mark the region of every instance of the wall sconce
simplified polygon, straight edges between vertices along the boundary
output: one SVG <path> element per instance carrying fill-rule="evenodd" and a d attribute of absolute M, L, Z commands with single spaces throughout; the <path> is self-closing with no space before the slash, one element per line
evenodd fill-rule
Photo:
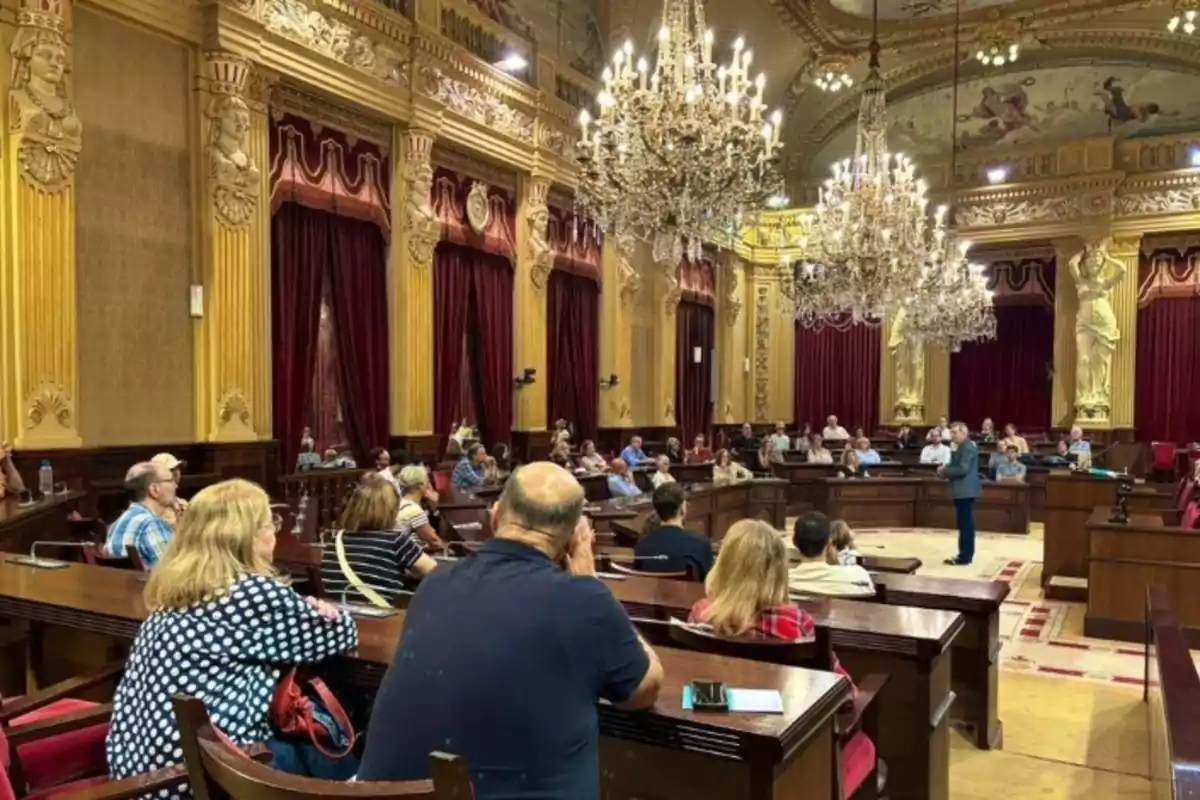
<path fill-rule="evenodd" d="M 614 373 L 605 378 L 601 378 L 599 381 L 599 386 L 605 389 L 609 389 L 617 386 L 619 382 L 618 376 Z"/>
<path fill-rule="evenodd" d="M 531 368 L 525 368 L 522 375 L 514 378 L 514 388 L 519 390 L 526 386 L 531 385 L 536 382 L 536 370 Z"/>

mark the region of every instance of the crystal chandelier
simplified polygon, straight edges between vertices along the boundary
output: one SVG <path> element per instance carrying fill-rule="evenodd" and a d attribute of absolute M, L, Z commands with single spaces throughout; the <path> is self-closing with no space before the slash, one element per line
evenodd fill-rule
<path fill-rule="evenodd" d="M 968 242 L 957 242 L 947 236 L 935 251 L 940 255 L 928 261 L 916 293 L 904 305 L 908 314 L 908 336 L 941 346 L 952 352 L 958 352 L 964 343 L 995 338 L 996 324 L 991 291 L 982 265 L 966 261 L 966 254 L 970 246 Z"/>
<path fill-rule="evenodd" d="M 977 36 L 978 48 L 975 55 L 977 60 L 986 67 L 1001 67 L 1016 61 L 1020 53 L 1020 39 L 1021 31 L 1019 23 L 1011 20 L 1000 20 L 987 27 L 982 28 Z"/>
<path fill-rule="evenodd" d="M 813 83 L 822 90 L 829 93 L 835 93 L 852 86 L 853 81 L 848 72 L 853 61 L 849 56 L 835 53 L 821 54 L 812 65 L 811 72 Z"/>
<path fill-rule="evenodd" d="M 1193 34 L 1197 28 L 1197 17 L 1200 13 L 1200 0 L 1175 0 L 1175 13 L 1167 24 L 1168 31 L 1172 33 L 1181 32 L 1188 35 Z"/>
<path fill-rule="evenodd" d="M 705 27 L 703 4 L 698 0 L 664 0 L 662 28 L 659 32 L 657 56 L 652 68 L 645 57 L 635 59 L 632 43 L 626 41 L 602 76 L 603 88 L 597 97 L 598 117 L 594 119 L 585 109 L 580 115 L 581 138 L 577 145 L 580 176 L 576 202 L 605 230 L 627 231 L 653 244 L 656 262 L 677 264 L 683 255 L 699 257 L 702 242 L 715 240 L 736 224 L 742 212 L 760 208 L 783 187 L 776 168 L 780 143 L 781 112 L 775 111 L 764 121 L 765 74 L 751 78 L 752 53 L 740 38 L 733 44 L 730 62 L 718 66 L 713 59 L 713 33 Z"/>

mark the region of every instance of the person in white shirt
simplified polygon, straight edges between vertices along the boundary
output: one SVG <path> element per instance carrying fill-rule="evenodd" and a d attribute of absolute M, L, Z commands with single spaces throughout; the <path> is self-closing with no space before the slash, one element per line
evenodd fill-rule
<path fill-rule="evenodd" d="M 775 426 L 775 430 L 774 435 L 770 437 L 774 452 L 782 455 L 788 451 L 790 447 L 790 440 L 786 432 L 786 427 L 784 423 L 778 422 Z"/>
<path fill-rule="evenodd" d="M 838 423 L 838 418 L 834 415 L 830 415 L 827 419 L 827 423 L 822 433 L 822 437 L 826 440 L 843 441 L 850 439 L 848 431 Z"/>
<path fill-rule="evenodd" d="M 676 482 L 670 471 L 671 463 L 670 459 L 665 455 L 659 455 L 656 460 L 656 464 L 657 468 L 650 478 L 653 488 L 657 489 L 660 485 Z"/>
<path fill-rule="evenodd" d="M 372 455 L 375 461 L 375 468 L 379 476 L 396 488 L 399 493 L 400 489 L 398 479 L 392 467 L 390 452 L 383 448 L 376 448 L 372 451 Z"/>
<path fill-rule="evenodd" d="M 934 428 L 927 436 L 927 444 L 923 449 L 920 456 L 920 464 L 939 464 L 944 465 L 949 464 L 951 457 L 951 450 L 941 439 L 938 431 Z"/>
<path fill-rule="evenodd" d="M 808 512 L 797 519 L 794 527 L 793 544 L 799 554 L 800 563 L 791 569 L 789 575 L 789 589 L 793 592 L 826 596 L 859 597 L 874 597 L 875 589 L 869 573 L 862 567 L 855 564 L 837 564 L 837 551 L 832 541 L 830 519 L 820 512 Z"/>
<path fill-rule="evenodd" d="M 821 436 L 817 434 L 812 434 L 810 441 L 810 446 L 808 450 L 807 463 L 833 464 L 832 453 L 825 447 Z"/>
<path fill-rule="evenodd" d="M 937 429 L 940 433 L 941 440 L 946 442 L 950 441 L 952 437 L 947 417 L 943 416 L 939 418 Z"/>

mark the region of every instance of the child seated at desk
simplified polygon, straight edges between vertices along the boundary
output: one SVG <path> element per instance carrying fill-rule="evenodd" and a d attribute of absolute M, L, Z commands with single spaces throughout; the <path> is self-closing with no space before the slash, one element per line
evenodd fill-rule
<path fill-rule="evenodd" d="M 831 522 L 830 540 L 833 547 L 828 554 L 828 560 L 829 564 L 852 565 L 859 565 L 860 554 L 856 547 L 853 531 L 844 520 L 836 520 Z"/>

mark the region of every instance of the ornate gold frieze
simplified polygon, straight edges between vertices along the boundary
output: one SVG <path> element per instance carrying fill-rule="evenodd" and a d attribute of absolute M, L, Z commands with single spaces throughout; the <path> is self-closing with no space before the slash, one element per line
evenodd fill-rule
<path fill-rule="evenodd" d="M 623 232 L 615 236 L 619 282 L 619 295 L 621 303 L 625 308 L 633 308 L 636 304 L 642 285 L 640 272 L 633 265 L 633 259 L 637 250 L 636 239 L 632 233 Z"/>
<path fill-rule="evenodd" d="M 43 380 L 29 395 L 26 400 L 27 411 L 25 424 L 27 429 L 34 430 L 53 422 L 66 431 L 70 431 L 73 426 L 73 403 L 62 385 L 49 380 Z"/>
<path fill-rule="evenodd" d="M 221 223 L 230 228 L 236 229 L 245 226 L 250 220 L 258 204 L 262 173 L 247 149 L 247 136 L 251 124 L 249 108 L 244 98 L 250 66 L 245 58 L 222 51 L 207 51 L 204 56 L 211 101 L 205 115 L 209 118 L 209 139 L 207 147 L 209 167 L 209 184 L 215 210 Z"/>
<path fill-rule="evenodd" d="M 966 228 L 1001 226 L 1034 222 L 1063 220 L 1079 216 L 1081 209 L 1080 199 L 1076 196 L 1059 196 L 1053 197 L 1022 199 L 999 199 L 978 205 L 965 205 L 957 209 L 955 219 L 958 224 Z"/>
<path fill-rule="evenodd" d="M 436 69 L 423 70 L 422 91 L 454 112 L 505 135 L 528 142 L 534 142 L 534 118 L 508 105 L 500 99 L 460 80 L 455 79 Z"/>
<path fill-rule="evenodd" d="M 756 291 L 755 326 L 755 417 L 758 421 L 769 419 L 770 399 L 770 333 L 771 321 L 769 315 L 769 290 L 767 286 L 759 285 Z"/>
<path fill-rule="evenodd" d="M 408 59 L 401 53 L 399 44 L 385 43 L 372 38 L 344 22 L 313 8 L 303 0 L 264 0 L 262 8 L 262 21 L 268 30 L 303 44 L 341 63 L 359 70 L 387 83 L 408 85 Z"/>
<path fill-rule="evenodd" d="M 1189 174 L 1171 176 L 1152 181 L 1131 181 L 1127 186 L 1123 186 L 1115 199 L 1114 214 L 1119 217 L 1132 217 L 1176 213 L 1194 212 L 1200 210 L 1200 176 Z"/>
<path fill-rule="evenodd" d="M 64 34 L 63 0 L 21 0 L 17 21 L 17 29 L 9 51 L 13 61 L 13 78 L 9 92 L 10 124 L 21 178 L 44 192 L 60 193 L 71 184 L 82 147 L 82 125 L 69 97 L 67 78 L 71 69 L 71 56 Z"/>

